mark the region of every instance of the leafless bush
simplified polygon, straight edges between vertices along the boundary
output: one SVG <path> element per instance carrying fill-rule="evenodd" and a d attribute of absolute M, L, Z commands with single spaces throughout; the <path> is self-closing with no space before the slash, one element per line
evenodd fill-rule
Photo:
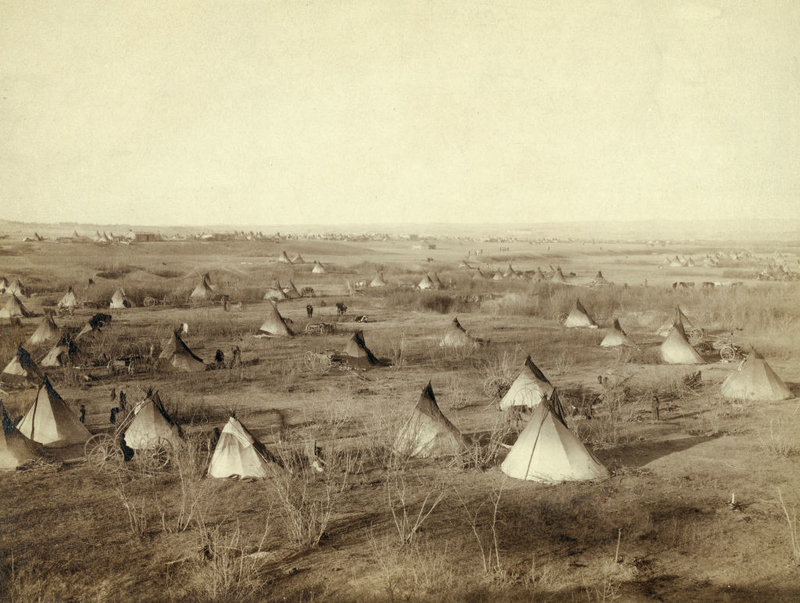
<path fill-rule="evenodd" d="M 777 501 L 780 506 L 786 520 L 793 559 L 796 564 L 800 565 L 800 533 L 798 530 L 797 512 L 795 507 L 789 508 L 783 497 L 781 489 L 777 487 L 778 499 Z"/>
<path fill-rule="evenodd" d="M 404 476 L 402 472 L 398 470 L 390 471 L 386 478 L 387 501 L 397 532 L 400 545 L 405 546 L 412 542 L 422 526 L 445 496 L 445 491 L 438 487 L 428 491 L 415 513 L 412 509 L 412 505 Z"/>
<path fill-rule="evenodd" d="M 461 494 L 457 492 L 458 497 L 464 510 L 469 525 L 476 539 L 484 573 L 488 574 L 502 572 L 497 526 L 500 520 L 499 513 L 499 506 L 506 480 L 505 475 L 497 488 L 493 488 L 489 500 L 480 503 L 474 510 L 470 510 L 467 502 Z M 482 528 L 484 524 L 481 519 L 483 509 L 488 504 L 491 515 L 488 532 Z"/>

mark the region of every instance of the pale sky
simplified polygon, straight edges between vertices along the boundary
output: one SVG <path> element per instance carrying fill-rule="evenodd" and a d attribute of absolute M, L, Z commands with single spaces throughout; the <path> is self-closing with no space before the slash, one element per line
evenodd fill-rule
<path fill-rule="evenodd" d="M 162 1 L 158 0 L 0 0 L 0 219 L 167 225 L 225 224 L 448 222 L 537 222 L 602 219 L 800 217 L 800 3 L 796 0 L 682 2 L 637 0 L 599 1 L 504 0 L 488 3 L 459 0 Z"/>

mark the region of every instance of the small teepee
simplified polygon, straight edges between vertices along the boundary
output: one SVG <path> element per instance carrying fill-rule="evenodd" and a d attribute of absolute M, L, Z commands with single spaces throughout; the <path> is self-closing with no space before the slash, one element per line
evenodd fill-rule
<path fill-rule="evenodd" d="M 387 286 L 387 282 L 385 281 L 383 273 L 379 272 L 372 280 L 369 285 L 371 287 L 382 287 Z"/>
<path fill-rule="evenodd" d="M 58 303 L 57 306 L 59 309 L 74 310 L 77 306 L 77 300 L 73 290 L 73 286 L 69 286 L 67 291 Z"/>
<path fill-rule="evenodd" d="M 21 433 L 32 440 L 45 445 L 62 446 L 84 443 L 91 437 L 91 433 L 80 421 L 78 417 L 51 386 L 49 381 L 46 377 L 44 382 L 40 385 L 36 399 L 17 427 Z"/>
<path fill-rule="evenodd" d="M 657 333 L 663 337 L 667 337 L 671 332 L 673 327 L 679 324 L 690 329 L 694 327 L 693 323 L 688 318 L 678 305 L 676 305 L 674 315 L 658 328 Z"/>
<path fill-rule="evenodd" d="M 421 290 L 435 289 L 438 288 L 434 282 L 428 274 L 425 274 L 419 283 L 417 287 Z"/>
<path fill-rule="evenodd" d="M 14 277 L 8 284 L 5 292 L 8 294 L 12 294 L 16 296 L 28 296 L 27 289 L 22 283 L 18 277 Z"/>
<path fill-rule="evenodd" d="M 285 251 L 282 251 L 277 261 L 281 263 L 292 264 L 292 262 L 289 258 Z"/>
<path fill-rule="evenodd" d="M 31 348 L 51 343 L 60 339 L 61 334 L 51 315 L 48 312 L 44 317 L 36 329 L 26 341 L 25 345 Z"/>
<path fill-rule="evenodd" d="M 432 457 L 452 456 L 460 453 L 467 444 L 467 440 L 451 422 L 446 418 L 437 405 L 430 381 L 423 391 L 408 420 L 400 430 L 395 440 L 393 448 L 395 452 L 404 456 L 425 458 Z"/>
<path fill-rule="evenodd" d="M 2 309 L 0 309 L 0 318 L 26 318 L 32 316 L 32 313 L 27 310 L 15 294 L 12 294 Z"/>
<path fill-rule="evenodd" d="M 364 368 L 370 368 L 378 366 L 382 364 L 366 346 L 362 330 L 357 330 L 353 335 L 344 349 L 344 354 L 348 363 L 352 365 Z"/>
<path fill-rule="evenodd" d="M 733 372 L 726 378 L 721 387 L 721 392 L 724 398 L 766 401 L 775 401 L 793 398 L 794 394 L 773 370 L 763 357 L 755 352 L 751 352 L 745 361 Z"/>
<path fill-rule="evenodd" d="M 269 335 L 270 336 L 292 336 L 293 334 L 278 311 L 278 310 L 274 302 L 271 302 L 267 313 L 267 317 L 259 329 L 260 333 Z"/>
<path fill-rule="evenodd" d="M 468 347 L 477 345 L 478 341 L 467 332 L 460 323 L 457 317 L 455 317 L 450 326 L 446 331 L 440 343 L 440 347 Z"/>
<path fill-rule="evenodd" d="M 22 434 L 8 417 L 4 406 L 0 401 L 0 411 L 2 415 L 2 429 L 0 429 L 0 470 L 13 470 L 26 463 L 37 459 L 43 456 L 43 452 L 41 446 Z"/>
<path fill-rule="evenodd" d="M 606 335 L 600 344 L 601 347 L 615 347 L 627 345 L 632 345 L 626 333 L 621 327 L 618 319 L 614 319 L 613 327 Z"/>
<path fill-rule="evenodd" d="M 136 406 L 134 410 L 135 415 L 124 435 L 125 444 L 133 450 L 146 450 L 166 442 L 174 446 L 178 445 L 182 436 L 180 428 L 167 413 L 157 393 L 149 392 L 147 398 Z"/>
<path fill-rule="evenodd" d="M 530 356 L 528 356 L 520 373 L 500 402 L 500 409 L 504 410 L 516 406 L 525 406 L 533 408 L 539 405 L 542 400 L 550 397 L 554 390 L 553 386 L 542 372 L 533 362 Z"/>
<path fill-rule="evenodd" d="M 130 302 L 127 298 L 122 288 L 117 288 L 115 292 L 112 297 L 109 307 L 113 309 L 117 309 L 130 308 L 132 304 Z"/>
<path fill-rule="evenodd" d="M 326 272 L 325 268 L 324 267 L 320 262 L 316 261 L 315 262 L 311 272 L 314 274 L 325 274 Z"/>
<path fill-rule="evenodd" d="M 188 372 L 200 372 L 205 370 L 206 366 L 202 359 L 197 356 L 192 352 L 179 335 L 179 330 L 174 330 L 167 344 L 163 348 L 158 358 L 158 365 L 160 370 L 174 370 Z"/>
<path fill-rule="evenodd" d="M 527 426 L 522 432 L 501 465 L 501 469 L 506 475 L 518 479 L 550 483 L 566 481 L 578 481 L 608 478 L 608 472 L 567 427 L 561 415 L 551 400 L 544 400 L 535 409 Z M 557 399 L 557 392 L 553 392 L 553 397 Z"/>
<path fill-rule="evenodd" d="M 190 300 L 196 301 L 200 301 L 204 300 L 209 299 L 213 296 L 213 292 L 208 282 L 205 277 L 200 280 L 190 295 Z"/>
<path fill-rule="evenodd" d="M 704 361 L 694 348 L 689 344 L 682 324 L 677 324 L 673 328 L 669 335 L 660 347 L 660 352 L 662 360 L 666 363 L 671 364 L 702 364 Z"/>
<path fill-rule="evenodd" d="M 284 288 L 284 293 L 288 299 L 298 299 L 302 297 L 300 293 L 297 289 L 293 282 L 290 280 L 288 286 Z"/>
<path fill-rule="evenodd" d="M 269 289 L 267 291 L 263 297 L 264 300 L 280 301 L 288 299 L 288 297 L 281 286 L 278 280 L 275 280 L 272 287 Z"/>
<path fill-rule="evenodd" d="M 563 273 L 561 268 L 559 267 L 554 273 L 551 279 L 551 281 L 558 283 L 566 284 L 567 281 Z"/>
<path fill-rule="evenodd" d="M 234 417 L 230 417 L 222 431 L 209 465 L 208 475 L 217 478 L 264 478 L 270 474 L 270 467 L 276 465 L 276 460 L 263 444 L 253 436 L 249 430 Z"/>
<path fill-rule="evenodd" d="M 45 357 L 41 360 L 40 365 L 44 367 L 60 367 L 67 366 L 72 362 L 76 361 L 80 351 L 73 341 L 69 337 L 64 336 L 51 348 Z"/>
<path fill-rule="evenodd" d="M 598 326 L 594 320 L 589 314 L 579 299 L 577 299 L 574 307 L 568 316 L 563 326 L 567 328 L 596 328 Z"/>

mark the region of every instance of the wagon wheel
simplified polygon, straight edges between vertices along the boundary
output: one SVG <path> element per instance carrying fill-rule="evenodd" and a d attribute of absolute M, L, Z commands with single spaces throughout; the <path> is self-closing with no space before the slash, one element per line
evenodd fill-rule
<path fill-rule="evenodd" d="M 704 339 L 704 333 L 703 329 L 691 329 L 688 334 L 688 340 L 691 345 L 696 345 Z"/>
<path fill-rule="evenodd" d="M 736 356 L 736 351 L 733 345 L 728 344 L 722 347 L 719 351 L 720 356 L 724 362 L 731 362 L 735 360 Z"/>
<path fill-rule="evenodd" d="M 156 305 L 157 301 L 155 298 L 148 296 L 144 298 L 143 302 L 143 306 L 148 307 L 153 307 Z"/>
<path fill-rule="evenodd" d="M 308 350 L 304 355 L 303 359 L 304 365 L 307 370 L 312 371 L 316 365 L 317 361 L 317 354 Z"/>
<path fill-rule="evenodd" d="M 102 469 L 112 470 L 119 466 L 124 460 L 124 455 L 122 449 L 116 442 L 114 437 L 108 434 L 98 434 L 93 436 L 85 443 L 84 452 L 87 462 L 91 465 L 97 468 Z"/>
<path fill-rule="evenodd" d="M 169 463 L 173 453 L 173 449 L 171 443 L 162 437 L 157 442 L 151 446 L 145 449 L 137 450 L 134 456 L 134 460 L 141 471 L 146 473 L 150 473 L 158 471 L 166 467 Z"/>
<path fill-rule="evenodd" d="M 566 321 L 568 317 L 568 313 L 559 313 L 555 316 L 554 320 L 556 321 L 558 325 L 563 326 L 563 325 Z"/>

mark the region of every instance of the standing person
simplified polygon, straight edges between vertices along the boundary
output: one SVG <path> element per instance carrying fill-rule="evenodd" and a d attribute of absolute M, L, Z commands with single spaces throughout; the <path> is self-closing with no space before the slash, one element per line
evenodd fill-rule
<path fill-rule="evenodd" d="M 652 402 L 652 419 L 655 421 L 659 421 L 660 402 L 657 396 L 654 395 Z"/>
<path fill-rule="evenodd" d="M 79 419 L 82 424 L 85 424 L 85 420 L 86 412 L 85 405 L 81 404 L 80 407 L 80 412 Z"/>
<path fill-rule="evenodd" d="M 308 318 L 311 318 L 313 314 L 313 306 L 310 304 L 309 303 L 306 307 L 307 314 Z"/>

